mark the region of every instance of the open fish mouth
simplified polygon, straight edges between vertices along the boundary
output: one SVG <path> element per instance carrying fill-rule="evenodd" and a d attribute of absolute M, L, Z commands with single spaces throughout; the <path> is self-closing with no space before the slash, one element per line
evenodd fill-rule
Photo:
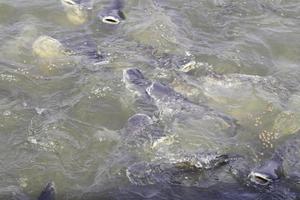
<path fill-rule="evenodd" d="M 120 23 L 120 20 L 117 18 L 113 16 L 106 16 L 102 18 L 102 22 L 107 24 L 111 24 L 116 25 Z"/>
<path fill-rule="evenodd" d="M 97 16 L 102 20 L 103 23 L 109 24 L 116 25 L 120 24 L 122 20 L 125 20 L 125 16 L 123 12 L 119 10 L 114 10 L 114 9 L 112 10 L 108 10 L 103 13 L 101 13 Z"/>
<path fill-rule="evenodd" d="M 273 179 L 272 179 L 266 174 L 261 173 L 257 172 L 251 172 L 248 176 L 248 177 L 250 180 L 252 182 L 259 185 L 268 185 L 273 182 Z"/>

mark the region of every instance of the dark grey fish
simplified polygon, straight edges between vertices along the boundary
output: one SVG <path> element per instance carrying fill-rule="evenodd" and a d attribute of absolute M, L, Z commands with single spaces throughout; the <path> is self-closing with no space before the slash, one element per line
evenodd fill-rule
<path fill-rule="evenodd" d="M 272 159 L 267 161 L 260 166 L 256 168 L 255 168 L 250 172 L 248 176 L 250 180 L 251 181 L 258 185 L 268 185 L 278 180 L 282 177 L 283 177 L 283 171 L 282 160 L 279 156 L 275 155 Z"/>
<path fill-rule="evenodd" d="M 174 184 L 163 184 L 141 185 L 133 185 L 125 186 L 103 190 L 99 188 L 98 192 L 87 192 L 81 196 L 80 200 L 147 200 L 217 200 L 286 200 L 295 200 L 299 199 L 300 192 L 298 191 L 277 188 L 277 190 L 269 191 L 258 191 L 238 183 L 226 183 L 220 182 L 220 183 L 207 187 L 200 187 L 186 186 Z M 38 200 L 55 200 L 55 194 L 54 183 L 48 183 L 47 185 L 38 198 Z M 18 200 L 27 200 L 30 198 L 18 198 Z"/>
<path fill-rule="evenodd" d="M 151 85 L 151 81 L 145 78 L 141 71 L 139 69 L 135 68 L 130 68 L 123 71 L 123 81 L 125 84 L 126 88 L 140 96 L 147 96 L 146 89 L 148 87 Z"/>
<path fill-rule="evenodd" d="M 125 85 L 125 86 L 134 96 L 134 103 L 137 108 L 138 112 L 144 113 L 151 116 L 158 110 L 153 100 L 146 91 L 146 88 L 150 86 L 151 85 L 151 81 L 144 77 L 144 76 L 140 70 L 135 68 L 130 68 L 123 71 L 123 81 Z"/>
<path fill-rule="evenodd" d="M 221 182 L 217 184 L 209 187 L 191 187 L 181 185 L 167 184 L 158 184 L 138 186 L 136 185 L 132 185 L 125 187 L 114 188 L 109 190 L 99 192 L 89 193 L 83 195 L 82 200 L 99 200 L 97 199 L 106 200 L 171 200 L 264 200 L 294 200 L 296 199 L 295 195 L 297 195 L 300 193 L 295 193 L 291 194 L 287 192 L 280 195 L 279 193 L 274 194 L 270 193 L 262 193 L 254 190 L 248 187 L 246 187 L 238 183 L 223 183 Z"/>
<path fill-rule="evenodd" d="M 280 146 L 278 150 L 276 150 L 274 154 L 270 159 L 265 161 L 260 165 L 251 169 L 249 163 L 244 159 L 239 159 L 234 162 L 229 164 L 232 166 L 230 170 L 232 174 L 240 184 L 250 188 L 258 193 L 258 196 L 254 199 L 257 200 L 269 199 L 272 200 L 294 200 L 298 199 L 300 194 L 300 189 L 298 184 L 297 186 L 297 181 L 286 174 L 284 163 L 286 158 L 282 157 L 278 154 L 278 151 L 282 152 L 283 146 Z"/>
<path fill-rule="evenodd" d="M 123 141 L 125 145 L 133 147 L 143 147 L 147 146 L 151 148 L 152 148 L 156 145 L 158 141 L 162 140 L 167 137 L 162 128 L 150 118 L 150 116 L 143 114 L 138 113 L 129 118 L 125 126 L 121 132 L 122 140 Z"/>
<path fill-rule="evenodd" d="M 55 200 L 55 190 L 56 192 L 54 182 L 49 182 L 46 186 L 41 193 L 38 198 L 38 200 Z"/>
<path fill-rule="evenodd" d="M 192 185 L 197 182 L 203 171 L 208 170 L 213 170 L 226 164 L 232 159 L 228 155 L 206 154 L 199 154 L 195 153 L 195 154 L 186 155 L 182 155 L 182 158 L 176 161 L 172 162 L 154 162 L 150 163 L 144 162 L 136 163 L 128 167 L 126 174 L 131 183 L 137 185 L 162 184 L 160 183 L 179 184 L 184 184 Z"/>
<path fill-rule="evenodd" d="M 89 63 L 93 63 L 95 65 L 100 64 L 105 61 L 105 57 L 101 51 L 99 49 L 96 42 L 91 35 L 84 30 L 82 31 L 72 32 L 70 33 L 68 32 L 60 34 L 59 39 L 61 41 L 65 48 L 69 49 L 72 55 L 78 56 L 82 56 L 86 58 L 87 59 L 83 60 Z"/>
<path fill-rule="evenodd" d="M 300 175 L 300 131 L 297 132 L 285 138 L 283 138 L 282 137 L 283 143 L 279 144 L 274 153 L 277 156 L 282 160 L 282 164 L 284 172 L 287 177 L 297 177 L 298 175 L 298 179 L 300 178 L 299 173 Z"/>
<path fill-rule="evenodd" d="M 279 139 L 284 141 L 276 146 L 279 146 L 275 150 L 271 159 L 266 161 L 260 166 L 253 169 L 249 174 L 248 178 L 256 184 L 261 185 L 270 185 L 275 182 L 281 179 L 286 179 L 295 183 L 299 188 L 300 184 L 299 182 L 300 178 L 300 132 L 296 132 L 293 135 Z"/>
<path fill-rule="evenodd" d="M 125 15 L 122 10 L 123 10 L 124 6 L 124 1 L 122 0 L 112 0 L 111 4 L 103 9 L 103 10 L 99 12 L 98 16 L 99 18 L 103 23 L 115 25 L 119 24 L 122 20 L 125 20 Z"/>
<path fill-rule="evenodd" d="M 160 118 L 172 121 L 175 119 L 181 119 L 178 121 L 183 121 L 190 118 L 196 119 L 200 121 L 207 122 L 207 119 L 211 119 L 220 122 L 223 130 L 229 135 L 235 135 L 237 126 L 235 119 L 221 112 L 215 110 L 206 105 L 202 104 L 196 104 L 190 101 L 185 97 L 167 85 L 156 81 L 151 81 L 145 78 L 141 71 L 135 68 L 130 68 L 123 71 L 123 79 L 127 88 L 133 93 L 138 94 L 139 98 L 145 102 L 149 102 L 156 105 L 158 109 L 160 114 Z"/>
<path fill-rule="evenodd" d="M 97 182 L 101 181 L 106 182 L 110 182 L 114 181 L 118 179 L 123 179 L 127 181 L 126 172 L 127 167 L 141 161 L 148 160 L 151 155 L 153 147 L 158 141 L 163 140 L 166 136 L 162 128 L 148 116 L 144 114 L 139 113 L 130 117 L 127 122 L 124 126 L 119 133 L 120 141 L 116 146 L 113 151 L 110 152 L 110 156 L 106 159 L 107 165 L 109 168 L 102 170 L 100 174 L 96 176 Z M 107 180 L 107 176 L 109 179 Z"/>
<path fill-rule="evenodd" d="M 38 200 L 55 200 L 56 192 L 55 186 L 54 182 L 49 182 L 44 188 L 37 199 Z M 27 195 L 23 193 L 18 193 L 20 194 L 15 194 L 17 195 L 13 198 L 16 200 L 30 200 L 30 199 Z"/>

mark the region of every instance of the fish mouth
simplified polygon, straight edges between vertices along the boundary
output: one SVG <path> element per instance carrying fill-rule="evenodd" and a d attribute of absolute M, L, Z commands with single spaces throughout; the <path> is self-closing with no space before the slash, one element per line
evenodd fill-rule
<path fill-rule="evenodd" d="M 266 174 L 265 174 L 258 172 L 251 172 L 248 176 L 248 177 L 250 180 L 252 182 L 259 185 L 264 185 L 262 186 L 268 185 L 274 181 Z"/>
<path fill-rule="evenodd" d="M 112 9 L 108 9 L 98 14 L 98 16 L 102 21 L 102 22 L 107 24 L 116 25 L 120 24 L 122 20 L 125 20 L 125 16 L 124 13 L 120 10 Z"/>
<path fill-rule="evenodd" d="M 102 22 L 108 24 L 116 25 L 120 23 L 120 20 L 117 18 L 113 16 L 105 16 L 102 18 Z"/>

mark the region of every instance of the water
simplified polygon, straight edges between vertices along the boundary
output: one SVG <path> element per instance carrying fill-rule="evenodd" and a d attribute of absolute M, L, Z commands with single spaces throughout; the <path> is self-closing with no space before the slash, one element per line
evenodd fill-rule
<path fill-rule="evenodd" d="M 98 11 L 102 9 L 109 1 L 94 0 L 94 10 L 89 12 L 85 23 L 79 25 L 70 21 L 59 1 L 41 1 L 0 0 L 0 179 L 0 198 L 6 198 L 19 189 L 34 199 L 48 180 L 56 182 L 57 192 L 62 199 L 74 199 L 88 191 L 102 190 L 128 184 L 126 178 L 118 175 L 119 164 L 118 159 L 130 157 L 131 151 L 118 151 L 122 143 L 120 132 L 129 117 L 138 111 L 122 80 L 122 70 L 131 67 L 138 67 L 147 78 L 164 82 L 197 104 L 206 104 L 237 119 L 240 128 L 230 141 L 224 140 L 225 151 L 241 154 L 254 166 L 270 155 L 280 139 L 291 135 L 300 129 L 299 123 L 300 119 L 300 72 L 299 68 L 300 58 L 300 2 L 295 0 L 252 0 L 248 1 L 230 0 L 197 0 L 182 1 L 176 0 L 152 1 L 134 0 L 126 1 L 124 12 L 127 19 L 119 25 L 114 27 L 102 24 L 96 17 Z M 57 39 L 70 48 L 84 53 L 97 46 L 103 57 L 103 61 L 94 66 L 94 60 L 87 56 L 76 55 L 70 58 L 66 57 L 52 61 L 39 58 L 32 53 L 32 43 L 41 35 L 48 35 Z M 175 123 L 173 133 L 177 142 L 188 151 L 198 149 L 203 137 L 198 135 L 200 130 L 205 129 L 196 120 L 185 126 Z M 194 61 L 195 68 L 186 72 L 179 71 L 181 59 Z M 140 159 L 151 160 L 154 155 L 152 150 L 143 154 Z M 94 46 L 80 47 L 87 39 L 94 42 Z M 204 142 L 214 141 L 214 137 L 205 137 Z M 213 144 L 211 150 L 217 150 Z"/>

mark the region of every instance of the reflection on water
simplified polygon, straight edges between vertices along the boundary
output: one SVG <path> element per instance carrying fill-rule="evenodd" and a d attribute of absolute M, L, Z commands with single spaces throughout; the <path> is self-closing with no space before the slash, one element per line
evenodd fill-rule
<path fill-rule="evenodd" d="M 42 1 L 1 0 L 0 6 L 0 196 L 7 198 L 20 190 L 35 198 L 48 180 L 54 181 L 61 199 L 79 199 L 90 192 L 105 196 L 119 186 L 125 189 L 118 194 L 127 198 L 149 197 L 153 199 L 174 198 L 180 190 L 190 194 L 188 198 L 193 199 L 200 194 L 212 199 L 217 197 L 210 192 L 198 191 L 197 186 L 208 187 L 228 199 L 234 199 L 240 190 L 248 199 L 259 198 L 255 192 L 236 185 L 241 182 L 247 186 L 247 173 L 277 152 L 282 150 L 283 168 L 287 169 L 284 179 L 271 190 L 278 199 L 296 199 L 297 194 L 289 191 L 299 190 L 300 170 L 296 154 L 287 151 L 298 152 L 300 147 L 294 144 L 298 139 L 300 115 L 299 103 L 300 23 L 300 3 L 296 0 L 278 0 L 244 1 L 235 0 L 151 1 L 134 0 L 126 1 L 123 11 L 127 19 L 116 25 L 103 24 L 96 16 L 112 2 L 96 0 L 88 7 L 66 7 L 59 1 Z M 164 193 L 154 186 L 146 187 L 146 193 L 132 197 L 128 191 L 138 190 L 127 185 L 131 182 L 126 175 L 126 168 L 138 162 L 155 163 L 167 177 L 183 171 L 165 168 L 160 163 L 183 161 L 181 155 L 192 152 L 240 155 L 244 161 L 235 160 L 234 167 L 225 166 L 214 170 L 197 172 L 192 181 L 188 179 L 190 175 L 176 183 L 183 185 L 166 188 Z M 123 80 L 123 70 L 130 67 L 138 68 L 148 80 L 160 82 L 170 87 L 187 99 L 178 103 L 178 95 L 168 94 L 164 99 L 154 98 L 151 105 L 145 99 L 146 88 L 130 92 Z M 146 110 L 157 129 L 140 129 L 139 133 L 146 130 L 147 136 L 140 134 L 139 138 L 127 131 L 124 138 L 124 130 L 128 119 L 136 113 Z M 153 147 L 132 148 L 127 141 L 144 141 L 150 138 L 158 141 L 152 141 Z M 237 126 L 235 134 L 222 131 L 227 126 L 225 116 L 234 119 Z M 221 113 L 214 117 L 200 114 L 198 105 Z M 224 183 L 233 196 L 224 192 L 216 182 Z M 39 46 L 40 39 L 51 38 L 52 43 Z M 155 138 L 152 133 L 167 136 L 165 140 Z M 166 114 L 172 116 L 173 120 L 166 120 Z M 187 109 L 187 102 L 196 106 Z M 248 163 L 243 168 L 242 162 Z M 283 192 L 281 198 L 278 191 Z M 216 178 L 213 182 L 209 177 Z"/>

